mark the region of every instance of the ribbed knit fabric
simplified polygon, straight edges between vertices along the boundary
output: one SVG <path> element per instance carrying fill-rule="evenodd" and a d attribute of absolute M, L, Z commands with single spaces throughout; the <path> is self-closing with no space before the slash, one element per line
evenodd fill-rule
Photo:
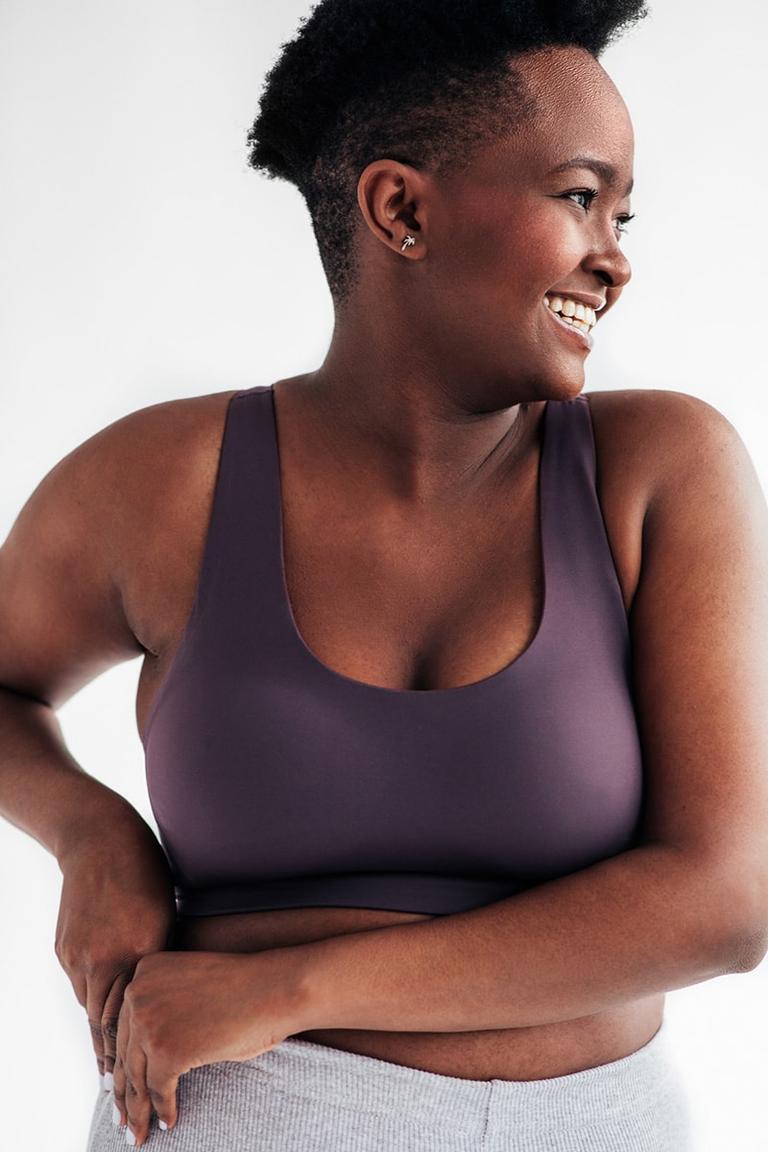
<path fill-rule="evenodd" d="M 689 1105 L 671 1050 L 665 1023 L 648 1043 L 625 1058 L 572 1074 L 539 1080 L 475 1080 L 446 1076 L 294 1038 L 251 1060 L 204 1065 L 181 1076 L 177 1093 L 179 1120 L 173 1130 L 160 1131 L 154 1114 L 149 1138 L 143 1146 L 148 1152 L 326 1152 L 693 1152 Z M 126 1148 L 125 1129 L 112 1126 L 113 1094 L 99 1091 L 85 1152 L 114 1152 Z"/>

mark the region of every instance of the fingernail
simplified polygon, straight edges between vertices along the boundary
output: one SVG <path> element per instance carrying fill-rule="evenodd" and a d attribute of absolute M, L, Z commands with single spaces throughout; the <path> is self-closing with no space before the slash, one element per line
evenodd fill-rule
<path fill-rule="evenodd" d="M 105 1072 L 103 1078 L 103 1085 L 105 1091 L 111 1091 L 113 1088 L 113 1073 L 109 1072 Z"/>
<path fill-rule="evenodd" d="M 159 1118 L 158 1124 L 159 1122 L 159 1128 L 162 1130 L 166 1130 L 168 1129 L 168 1125 L 164 1120 L 160 1119 Z"/>
<path fill-rule="evenodd" d="M 118 1126 L 120 1123 L 120 1112 L 116 1105 L 113 1102 L 112 1109 L 112 1121 L 113 1125 Z"/>
<path fill-rule="evenodd" d="M 129 1126 L 126 1131 L 125 1136 L 126 1142 L 130 1145 L 136 1145 L 136 1140 L 135 1136 Z"/>

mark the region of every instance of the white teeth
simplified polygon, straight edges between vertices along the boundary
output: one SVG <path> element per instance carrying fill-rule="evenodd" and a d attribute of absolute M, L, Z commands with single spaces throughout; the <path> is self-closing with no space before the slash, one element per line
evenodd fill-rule
<path fill-rule="evenodd" d="M 544 299 L 545 303 L 552 311 L 560 314 L 561 318 L 576 322 L 587 330 L 591 329 L 596 323 L 596 313 L 592 308 L 574 300 L 556 296 L 551 298 L 545 295 Z"/>

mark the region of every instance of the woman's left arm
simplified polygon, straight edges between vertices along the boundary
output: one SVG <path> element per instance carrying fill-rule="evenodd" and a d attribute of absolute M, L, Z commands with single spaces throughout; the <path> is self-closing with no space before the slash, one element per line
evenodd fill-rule
<path fill-rule="evenodd" d="M 641 739 L 646 793 L 642 845 L 572 874 L 486 906 L 455 915 L 332 938 L 307 946 L 305 1029 L 337 1027 L 435 1032 L 524 1027 L 578 1018 L 643 997 L 757 967 L 768 946 L 768 507 L 751 459 L 733 425 L 706 402 L 683 393 L 652 389 L 633 398 L 636 432 L 657 475 L 644 526 L 642 570 L 630 617 L 635 705 Z"/>

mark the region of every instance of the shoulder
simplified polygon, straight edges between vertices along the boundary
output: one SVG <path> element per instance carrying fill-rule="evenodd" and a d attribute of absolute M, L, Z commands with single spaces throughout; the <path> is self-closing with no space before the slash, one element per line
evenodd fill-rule
<path fill-rule="evenodd" d="M 633 475 L 648 506 L 679 482 L 683 474 L 719 470 L 724 474 L 730 467 L 750 467 L 746 448 L 737 430 L 722 412 L 703 399 L 681 391 L 662 389 L 625 389 L 584 393 L 590 407 L 598 460 L 621 471 L 624 476 Z"/>
<path fill-rule="evenodd" d="M 184 590 L 199 561 L 212 502 L 229 403 L 239 389 L 162 401 L 131 411 L 101 430 L 87 445 L 92 456 L 88 487 L 99 507 L 93 514 L 102 524 L 99 534 L 109 555 L 111 572 L 133 632 L 147 651 L 156 652 L 166 621 L 172 617 L 173 600 L 183 599 Z"/>
<path fill-rule="evenodd" d="M 633 430 L 638 437 L 678 436 L 681 430 L 686 433 L 709 427 L 725 426 L 732 427 L 726 417 L 715 407 L 697 396 L 676 390 L 643 388 L 635 389 L 607 390 L 583 393 L 588 402 L 594 419 L 626 431 Z"/>
<path fill-rule="evenodd" d="M 42 483 L 57 486 L 66 500 L 77 503 L 87 516 L 91 532 L 116 584 L 125 592 L 138 572 L 155 569 L 159 559 L 168 553 L 169 540 L 182 538 L 187 522 L 195 522 L 206 509 L 214 483 L 228 405 L 236 390 L 161 401 L 129 412 L 97 431 L 60 461 Z"/>
<path fill-rule="evenodd" d="M 156 475 L 166 471 L 174 471 L 190 452 L 218 449 L 229 400 L 235 395 L 235 390 L 162 401 L 134 410 L 120 417 L 96 433 L 76 450 L 113 469 L 128 469 L 127 476 L 140 480 L 149 473 Z"/>
<path fill-rule="evenodd" d="M 100 512 L 110 520 L 116 515 L 141 523 L 149 516 L 157 513 L 167 497 L 175 492 L 191 494 L 200 483 L 205 484 L 205 474 L 216 467 L 228 404 L 235 391 L 226 391 L 157 402 L 129 412 L 102 428 L 77 447 L 62 463 L 78 479 L 82 494 L 91 500 L 95 516 Z"/>
<path fill-rule="evenodd" d="M 57 707 L 89 680 L 111 665 L 134 656 L 145 647 L 128 609 L 129 593 L 140 591 L 181 553 L 173 545 L 184 536 L 168 537 L 167 525 L 182 518 L 174 504 L 189 514 L 195 491 L 179 488 L 197 472 L 207 450 L 212 456 L 216 438 L 217 411 L 223 409 L 224 394 L 152 405 L 122 417 L 93 434 L 66 454 L 43 476 L 18 513 L 0 549 L 0 630 L 3 634 L 0 664 L 3 681 Z"/>
<path fill-rule="evenodd" d="M 141 503 L 142 495 L 163 487 L 181 473 L 188 477 L 206 454 L 217 453 L 227 404 L 233 391 L 155 403 L 125 414 L 93 433 L 56 462 L 40 480 L 25 507 L 57 509 L 60 516 L 69 508 L 83 525 L 88 519 L 93 527 L 119 524 L 123 513 Z"/>

